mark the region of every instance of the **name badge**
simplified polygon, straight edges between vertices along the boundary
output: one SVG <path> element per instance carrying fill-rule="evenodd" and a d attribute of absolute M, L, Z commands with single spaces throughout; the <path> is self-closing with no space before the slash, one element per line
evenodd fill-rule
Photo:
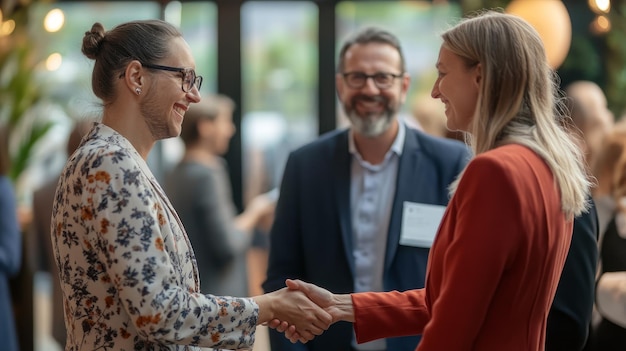
<path fill-rule="evenodd" d="M 445 211 L 446 207 L 438 205 L 416 203 L 405 201 L 403 205 L 403 209 L 401 235 L 399 243 L 402 245 L 429 248 L 431 247 Z"/>

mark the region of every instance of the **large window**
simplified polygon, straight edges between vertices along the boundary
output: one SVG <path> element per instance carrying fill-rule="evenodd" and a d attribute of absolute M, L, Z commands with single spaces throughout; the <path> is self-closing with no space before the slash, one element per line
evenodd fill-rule
<path fill-rule="evenodd" d="M 278 186 L 286 157 L 289 151 L 317 136 L 317 111 L 318 101 L 316 95 L 318 81 L 317 58 L 318 54 L 317 43 L 317 6 L 311 2 L 248 2 L 241 7 L 242 37 L 242 141 L 244 178 L 246 198 Z"/>
<path fill-rule="evenodd" d="M 216 79 L 217 71 L 217 7 L 213 2 L 207 1 L 200 2 L 185 2 L 181 3 L 175 2 L 170 3 L 165 13 L 165 19 L 173 23 L 178 23 L 185 39 L 189 44 L 196 63 L 196 71 L 204 77 L 201 94 L 215 93 L 217 89 Z M 172 16 L 180 15 L 180 20 L 177 22 L 167 16 L 171 11 Z"/>

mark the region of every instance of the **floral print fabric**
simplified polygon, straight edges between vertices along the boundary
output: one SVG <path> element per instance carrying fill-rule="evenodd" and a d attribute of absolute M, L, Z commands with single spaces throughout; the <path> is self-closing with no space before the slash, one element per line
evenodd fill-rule
<path fill-rule="evenodd" d="M 258 316 L 258 306 L 253 300 L 245 298 L 221 297 L 199 293 L 199 280 L 195 257 L 185 231 L 176 213 L 145 162 L 126 138 L 103 124 L 96 124 L 66 165 L 57 188 L 52 219 L 52 239 L 63 292 L 66 325 L 68 333 L 66 350 L 197 350 L 196 346 L 235 349 L 250 348 L 254 341 L 254 334 Z"/>

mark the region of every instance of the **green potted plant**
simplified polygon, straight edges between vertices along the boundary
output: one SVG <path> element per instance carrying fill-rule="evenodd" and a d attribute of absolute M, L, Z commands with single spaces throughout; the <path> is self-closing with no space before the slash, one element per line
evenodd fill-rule
<path fill-rule="evenodd" d="M 9 34 L 1 33 L 0 40 L 0 124 L 4 125 L 7 130 L 8 139 L 6 141 L 9 152 L 11 164 L 9 175 L 15 183 L 24 170 L 28 167 L 35 144 L 48 132 L 52 125 L 51 121 L 43 120 L 36 114 L 36 108 L 42 101 L 42 89 L 34 77 L 35 69 L 38 59 L 36 50 L 26 28 L 27 8 L 23 6 L 19 11 L 15 12 L 9 20 L 15 22 L 15 29 Z"/>

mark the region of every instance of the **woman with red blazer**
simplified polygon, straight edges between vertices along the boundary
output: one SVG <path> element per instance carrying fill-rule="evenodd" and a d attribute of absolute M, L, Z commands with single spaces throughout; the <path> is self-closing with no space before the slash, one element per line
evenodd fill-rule
<path fill-rule="evenodd" d="M 331 313 L 333 320 L 353 321 L 358 343 L 380 338 L 417 334 L 423 335 L 417 351 L 467 350 L 494 351 L 544 351 L 547 318 L 571 241 L 573 218 L 587 210 L 588 181 L 581 152 L 569 135 L 559 124 L 556 84 L 539 34 L 520 17 L 489 11 L 465 20 L 442 34 L 443 42 L 436 66 L 439 74 L 430 95 L 444 102 L 448 129 L 464 131 L 475 156 L 451 187 L 452 197 L 444 215 L 430 253 L 425 288 L 403 292 L 374 292 L 337 295 L 300 281 L 287 281 L 290 288 L 303 290 L 314 301 Z M 293 341 L 299 336 L 295 328 L 289 327 L 286 335 Z M 275 322 L 271 326 L 284 330 L 287 325 Z"/>

